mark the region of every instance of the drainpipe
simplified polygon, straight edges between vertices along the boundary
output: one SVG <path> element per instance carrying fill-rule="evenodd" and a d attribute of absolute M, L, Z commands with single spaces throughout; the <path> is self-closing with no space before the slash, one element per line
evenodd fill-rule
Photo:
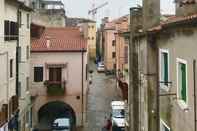
<path fill-rule="evenodd" d="M 194 89 L 193 93 L 194 91 L 194 131 L 197 131 L 197 123 L 196 125 L 197 120 L 197 116 L 195 115 L 197 115 L 196 110 L 197 109 L 196 106 L 196 60 L 193 60 L 193 75 L 194 79 L 193 77 L 194 86 L 193 91 Z"/>
<path fill-rule="evenodd" d="M 19 95 L 18 89 L 19 83 L 19 25 L 20 27 L 19 23 L 19 19 L 20 7 L 21 5 L 18 6 L 17 15 L 17 20 L 18 28 L 17 26 L 18 30 L 17 42 L 16 47 L 16 96 L 18 97 Z M 16 116 L 16 131 L 19 131 L 18 123 L 19 111 L 17 111 Z M 19 103 L 19 99 L 18 99 L 18 103 Z"/>
<path fill-rule="evenodd" d="M 81 51 L 82 59 L 81 57 L 82 61 L 82 78 L 81 82 L 82 86 L 82 93 L 81 91 L 82 98 L 82 102 L 81 100 L 82 103 L 82 107 L 81 105 L 82 110 L 81 108 L 82 112 L 82 116 L 81 123 L 83 127 L 84 116 L 83 118 L 84 112 L 84 98 L 83 94 L 84 90 L 84 49 L 82 49 Z"/>

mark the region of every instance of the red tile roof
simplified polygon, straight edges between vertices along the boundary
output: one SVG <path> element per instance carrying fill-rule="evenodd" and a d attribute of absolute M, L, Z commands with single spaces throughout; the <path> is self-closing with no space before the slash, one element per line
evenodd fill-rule
<path fill-rule="evenodd" d="M 31 43 L 31 51 L 34 52 L 59 52 L 63 51 L 68 52 L 74 52 L 79 51 L 86 50 L 87 46 L 87 41 L 81 34 L 79 28 L 73 27 L 67 27 L 63 28 L 45 28 L 45 29 L 41 35 L 40 38 L 34 39 L 36 38 L 32 38 Z"/>
<path fill-rule="evenodd" d="M 197 21 L 197 14 L 192 14 L 194 15 L 182 16 L 175 16 L 169 17 L 166 21 L 162 21 L 160 24 L 160 25 L 154 27 L 149 29 L 148 31 L 151 32 L 156 32 L 161 30 L 165 27 L 173 24 L 178 24 L 184 22 L 185 23 L 193 21 Z"/>

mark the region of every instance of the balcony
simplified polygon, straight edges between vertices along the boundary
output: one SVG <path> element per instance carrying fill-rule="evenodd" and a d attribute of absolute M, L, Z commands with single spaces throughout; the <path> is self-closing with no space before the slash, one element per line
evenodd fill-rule
<path fill-rule="evenodd" d="M 47 88 L 47 95 L 50 96 L 61 96 L 65 94 L 65 89 L 66 81 L 45 81 L 44 84 Z"/>

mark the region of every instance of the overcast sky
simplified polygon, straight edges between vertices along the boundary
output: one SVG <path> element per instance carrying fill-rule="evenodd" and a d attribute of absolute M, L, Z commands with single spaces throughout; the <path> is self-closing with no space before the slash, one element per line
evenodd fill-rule
<path fill-rule="evenodd" d="M 132 7 L 136 6 L 137 4 L 141 5 L 142 4 L 141 0 L 61 0 L 64 2 L 66 11 L 66 15 L 72 17 L 81 17 L 90 18 L 92 17 L 88 16 L 88 10 L 92 9 L 92 5 L 93 1 L 95 1 L 95 5 L 97 6 L 105 2 L 109 2 L 109 4 L 103 8 L 98 11 L 97 14 L 96 18 L 99 22 L 100 20 L 100 19 L 106 16 L 108 16 L 112 19 L 128 14 L 129 14 L 129 8 Z M 173 1 L 175 0 L 161 0 L 161 12 L 167 14 L 174 13 L 174 8 Z"/>

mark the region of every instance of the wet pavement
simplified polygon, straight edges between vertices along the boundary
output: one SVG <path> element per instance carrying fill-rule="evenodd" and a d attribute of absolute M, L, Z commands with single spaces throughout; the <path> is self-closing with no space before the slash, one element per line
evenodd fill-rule
<path fill-rule="evenodd" d="M 85 126 L 83 131 L 101 131 L 102 127 L 103 127 L 106 120 L 110 117 L 111 109 L 110 104 L 112 100 L 121 100 L 119 93 L 120 91 L 116 88 L 115 79 L 115 78 L 111 76 L 107 76 L 103 73 L 97 73 L 95 65 L 92 64 L 91 66 L 94 71 L 92 75 L 92 83 L 89 88 L 88 98 L 87 109 L 87 122 Z"/>

